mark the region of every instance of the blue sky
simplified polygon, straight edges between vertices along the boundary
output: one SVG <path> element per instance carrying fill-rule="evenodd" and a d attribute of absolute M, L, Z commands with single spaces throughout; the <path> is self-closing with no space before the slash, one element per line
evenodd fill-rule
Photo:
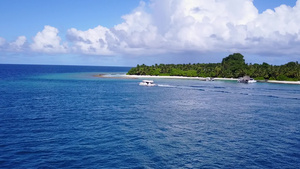
<path fill-rule="evenodd" d="M 171 0 L 151 0 L 147 1 L 133 0 L 126 1 L 114 0 L 76 0 L 72 1 L 62 0 L 53 0 L 49 1 L 31 0 L 24 1 L 16 0 L 0 0 L 0 63 L 33 64 L 60 64 L 133 66 L 137 64 L 207 62 L 220 62 L 222 58 L 234 52 L 239 52 L 243 54 L 248 62 L 268 62 L 272 64 L 283 64 L 289 61 L 300 60 L 298 49 L 300 42 L 300 12 L 300 2 L 296 5 L 297 0 L 227 0 L 211 3 L 207 1 Z"/>
<path fill-rule="evenodd" d="M 267 9 L 273 9 L 283 4 L 285 4 L 289 6 L 295 6 L 296 2 L 296 0 L 254 0 L 253 2 L 255 6 L 256 6 L 260 13 L 261 12 L 262 12 L 266 10 Z"/>
<path fill-rule="evenodd" d="M 112 27 L 116 24 L 122 22 L 121 16 L 129 13 L 139 5 L 139 0 L 129 0 L 128 2 L 117 0 L 76 0 L 72 1 L 66 0 L 52 0 L 48 1 L 32 0 L 21 1 L 19 0 L 0 0 L 0 19 L 1 23 L 0 32 L 0 36 L 13 40 L 20 35 L 33 36 L 46 25 L 50 25 L 60 29 L 62 31 L 74 27 L 83 30 L 96 27 L 96 26 L 101 25 L 107 27 Z M 120 2 L 123 2 L 121 5 Z"/>

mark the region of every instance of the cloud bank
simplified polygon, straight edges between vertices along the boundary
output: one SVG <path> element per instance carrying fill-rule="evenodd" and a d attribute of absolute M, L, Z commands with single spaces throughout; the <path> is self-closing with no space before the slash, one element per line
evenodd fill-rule
<path fill-rule="evenodd" d="M 30 44 L 25 37 L 21 36 L 14 42 L 9 43 L 4 39 L 0 37 L 0 50 L 5 51 L 23 52 L 24 51 L 46 53 L 70 53 L 94 55 L 106 55 L 110 56 L 119 55 L 146 55 L 194 52 L 245 52 L 254 54 L 285 55 L 289 54 L 300 55 L 300 0 L 298 0 L 294 7 L 282 5 L 273 10 L 269 9 L 260 14 L 257 9 L 253 4 L 253 0 L 215 0 L 211 1 L 203 0 L 153 0 L 148 3 L 141 2 L 138 7 L 128 14 L 122 17 L 124 21 L 111 28 L 107 28 L 100 25 L 94 28 L 86 30 L 79 30 L 75 28 L 68 29 L 63 42 L 56 27 L 49 26 L 45 26 L 43 30 L 34 36 Z"/>
<path fill-rule="evenodd" d="M 62 45 L 61 43 L 61 39 L 58 35 L 58 29 L 55 28 L 50 26 L 45 26 L 43 31 L 42 32 L 38 32 L 34 38 L 33 37 L 33 42 L 30 46 L 30 48 L 32 51 L 45 53 L 63 53 L 67 52 L 67 48 L 66 44 Z"/>

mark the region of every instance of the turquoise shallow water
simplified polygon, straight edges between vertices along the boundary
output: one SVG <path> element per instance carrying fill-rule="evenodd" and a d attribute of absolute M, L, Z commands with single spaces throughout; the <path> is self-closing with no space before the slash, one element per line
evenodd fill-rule
<path fill-rule="evenodd" d="M 146 87 L 137 85 L 142 79 L 114 79 L 93 77 L 94 74 L 127 72 L 130 68 L 105 67 L 51 66 L 13 65 L 0 65 L 0 168 L 300 168 L 300 86 L 296 85 L 268 84 L 264 83 L 250 84 L 240 84 L 232 82 L 208 82 L 193 80 L 154 79 L 158 87 Z"/>

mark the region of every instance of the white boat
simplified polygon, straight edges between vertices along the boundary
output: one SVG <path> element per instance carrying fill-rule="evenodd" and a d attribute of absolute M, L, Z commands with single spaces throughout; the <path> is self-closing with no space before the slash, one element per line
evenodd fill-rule
<path fill-rule="evenodd" d="M 144 86 L 156 86 L 156 83 L 155 85 L 153 80 L 143 80 L 143 81 L 139 83 L 139 85 Z"/>
<path fill-rule="evenodd" d="M 249 78 L 251 79 L 247 82 L 250 83 L 256 83 L 257 81 L 252 78 Z"/>
<path fill-rule="evenodd" d="M 238 79 L 239 84 L 240 83 L 253 83 L 258 82 L 252 78 L 249 77 L 249 76 L 245 76 Z"/>
<path fill-rule="evenodd" d="M 210 77 L 206 77 L 206 79 L 204 80 L 209 81 L 214 81 L 214 78 Z"/>

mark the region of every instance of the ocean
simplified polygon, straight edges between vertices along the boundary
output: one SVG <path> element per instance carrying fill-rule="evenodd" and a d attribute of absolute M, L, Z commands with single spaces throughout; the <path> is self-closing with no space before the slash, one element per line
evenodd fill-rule
<path fill-rule="evenodd" d="M 210 82 L 194 80 L 170 79 L 153 79 L 158 86 L 152 87 L 139 86 L 140 79 L 100 78 L 92 75 L 103 74 L 118 75 L 126 73 L 130 68 L 126 67 L 61 66 L 31 65 L 1 65 L 0 66 L 0 168 L 244 168 L 299 168 L 300 164 L 300 85 L 258 83 L 252 84 L 240 84 L 235 82 L 221 81 Z"/>

